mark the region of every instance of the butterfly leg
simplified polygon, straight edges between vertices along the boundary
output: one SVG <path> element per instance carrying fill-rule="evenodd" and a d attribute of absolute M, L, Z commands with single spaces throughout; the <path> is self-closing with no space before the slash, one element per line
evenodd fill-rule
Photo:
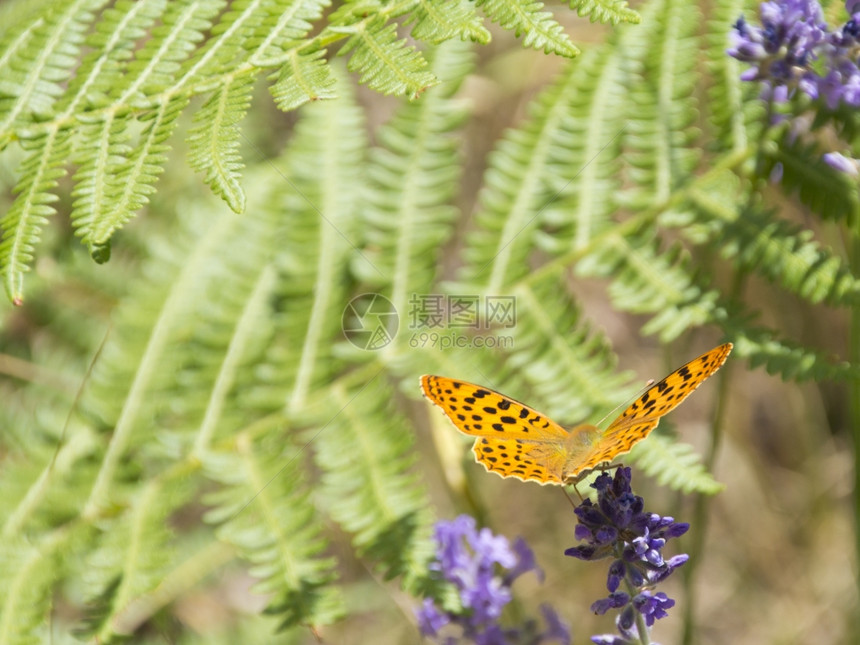
<path fill-rule="evenodd" d="M 574 510 L 575 512 L 577 505 L 575 501 L 564 487 L 561 488 L 562 491 Z M 581 495 L 574 485 L 574 490 L 580 498 L 580 502 L 584 501 Z"/>
<path fill-rule="evenodd" d="M 620 463 L 616 464 L 605 463 L 593 467 L 579 474 L 575 477 L 568 478 L 564 482 L 565 485 L 572 485 L 577 494 L 582 501 L 583 498 L 576 487 L 576 484 L 580 482 L 594 471 L 599 471 L 604 472 L 616 469 L 624 465 Z"/>

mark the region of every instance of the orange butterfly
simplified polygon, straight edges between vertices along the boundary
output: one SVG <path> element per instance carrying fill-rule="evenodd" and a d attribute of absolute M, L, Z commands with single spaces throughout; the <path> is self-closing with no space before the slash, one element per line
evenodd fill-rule
<path fill-rule="evenodd" d="M 721 367 L 734 346 L 726 342 L 681 367 L 647 390 L 604 430 L 589 424 L 582 424 L 568 430 L 528 406 L 495 391 L 463 381 L 427 374 L 420 379 L 423 395 L 436 404 L 462 433 L 477 437 L 473 447 L 476 458 L 486 469 L 501 476 L 554 484 L 574 483 L 595 467 L 629 451 L 658 425 L 660 418 L 675 408 L 705 380 Z"/>

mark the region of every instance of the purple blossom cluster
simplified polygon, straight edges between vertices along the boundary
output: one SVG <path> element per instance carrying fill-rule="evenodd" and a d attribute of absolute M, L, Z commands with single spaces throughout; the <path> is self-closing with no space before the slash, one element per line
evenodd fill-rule
<path fill-rule="evenodd" d="M 846 8 L 850 17 L 844 25 L 831 30 L 823 18 L 823 12 L 817 0 L 772 0 L 761 4 L 759 10 L 760 26 L 748 23 L 741 15 L 730 34 L 731 46 L 727 51 L 730 56 L 750 64 L 751 68 L 742 74 L 742 80 L 761 82 L 763 86 L 762 99 L 782 104 L 798 95 L 804 95 L 813 100 L 821 100 L 831 111 L 843 106 L 854 108 L 860 107 L 860 1 L 846 0 Z M 823 154 L 823 161 L 837 170 L 853 175 L 860 174 L 857 160 L 837 152 Z M 783 119 L 776 115 L 775 121 Z"/>
<path fill-rule="evenodd" d="M 600 645 L 622 645 L 647 642 L 647 632 L 657 619 L 665 617 L 675 601 L 662 592 L 654 593 L 652 587 L 665 579 L 687 560 L 688 556 L 683 554 L 664 559 L 661 551 L 668 540 L 684 534 L 690 527 L 685 523 L 676 523 L 672 517 L 664 517 L 645 511 L 642 497 L 634 495 L 631 488 L 631 468 L 621 467 L 616 470 L 614 478 L 606 473 L 601 474 L 591 486 L 597 491 L 597 502 L 586 499 L 575 510 L 578 520 L 575 536 L 586 543 L 566 550 L 564 554 L 584 560 L 611 558 L 607 581 L 608 596 L 593 603 L 591 610 L 599 615 L 613 609 L 620 610 L 616 622 L 620 635 L 609 634 L 592 637 L 592 641 Z"/>
<path fill-rule="evenodd" d="M 487 527 L 477 531 L 475 520 L 468 515 L 462 515 L 451 521 L 440 521 L 435 526 L 436 558 L 431 567 L 456 589 L 459 606 L 451 608 L 439 606 L 434 600 L 427 598 L 416 612 L 419 628 L 423 636 L 433 638 L 435 642 L 450 645 L 473 643 L 477 645 L 505 645 L 553 643 L 570 645 L 570 630 L 559 618 L 552 608 L 546 605 L 540 606 L 547 629 L 538 632 L 537 622 L 532 620 L 517 628 L 505 628 L 499 622 L 502 611 L 512 598 L 510 588 L 514 580 L 526 572 L 534 571 L 542 581 L 543 572 L 537 567 L 533 553 L 523 539 L 517 538 L 512 547 L 506 537 L 494 535 Z"/>
<path fill-rule="evenodd" d="M 732 45 L 728 54 L 753 66 L 741 76 L 745 80 L 765 81 L 770 88 L 774 101 L 783 102 L 799 90 L 813 99 L 823 98 L 830 108 L 834 109 L 842 103 L 852 107 L 860 107 L 860 68 L 857 63 L 860 52 L 860 11 L 854 13 L 844 25 L 831 31 L 823 18 L 822 9 L 816 0 L 774 0 L 760 4 L 760 26 L 749 24 L 742 16 L 737 22 L 731 35 Z M 857 8 L 853 0 L 849 0 L 850 10 Z"/>

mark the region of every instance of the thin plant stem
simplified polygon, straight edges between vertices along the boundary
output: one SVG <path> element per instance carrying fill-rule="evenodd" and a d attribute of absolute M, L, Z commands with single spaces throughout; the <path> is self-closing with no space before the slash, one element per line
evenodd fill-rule
<path fill-rule="evenodd" d="M 710 496 L 699 493 L 695 499 L 692 525 L 695 529 L 691 536 L 690 558 L 683 570 L 683 581 L 685 589 L 685 595 L 682 644 L 691 645 L 695 640 L 695 608 L 696 604 L 695 585 L 695 574 L 704 552 L 710 503 Z M 727 361 L 718 375 L 718 386 L 710 441 L 704 456 L 704 465 L 708 471 L 712 472 L 723 436 L 728 387 L 731 377 L 731 361 Z M 742 291 L 746 276 L 746 272 L 737 272 L 732 287 L 732 297 L 736 298 Z"/>
<path fill-rule="evenodd" d="M 854 464 L 854 512 L 855 534 L 855 560 L 860 563 L 860 380 L 855 378 L 848 382 L 850 407 L 849 412 L 851 421 Z M 851 319 L 849 352 L 851 364 L 855 365 L 860 364 L 860 313 L 854 308 Z M 850 248 L 850 260 L 853 276 L 860 275 L 860 237 L 855 231 Z M 848 633 L 854 633 L 855 637 L 851 640 L 856 643 L 860 637 L 860 612 L 853 612 L 853 624 L 849 626 Z M 860 572 L 858 572 L 856 583 L 860 593 Z"/>

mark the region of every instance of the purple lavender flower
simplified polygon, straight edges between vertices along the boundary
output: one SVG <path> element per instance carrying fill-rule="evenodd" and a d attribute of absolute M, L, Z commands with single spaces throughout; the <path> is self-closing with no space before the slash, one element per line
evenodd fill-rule
<path fill-rule="evenodd" d="M 662 618 L 668 615 L 666 610 L 674 606 L 675 601 L 662 592 L 654 594 L 648 590 L 644 590 L 633 598 L 633 607 L 644 616 L 648 626 L 652 626 L 656 619 Z"/>
<path fill-rule="evenodd" d="M 835 169 L 853 176 L 857 176 L 860 172 L 858 169 L 858 164 L 857 160 L 851 159 L 837 152 L 830 152 L 823 155 L 823 161 L 833 168 Z"/>
<path fill-rule="evenodd" d="M 421 633 L 428 636 L 436 636 L 441 628 L 450 622 L 449 616 L 437 608 L 431 598 L 425 598 L 422 605 L 421 609 L 416 611 L 416 615 Z"/>
<path fill-rule="evenodd" d="M 742 61 L 752 63 L 753 67 L 742 75 L 743 80 L 763 80 L 774 88 L 785 87 L 789 92 L 773 93 L 776 98 L 783 96 L 788 97 L 801 82 L 809 84 L 812 73 L 810 64 L 817 59 L 817 48 L 826 40 L 827 26 L 823 19 L 821 9 L 816 0 L 775 0 L 760 4 L 761 27 L 749 24 L 742 16 L 735 25 L 735 31 L 730 34 L 732 47 L 726 53 Z"/>
<path fill-rule="evenodd" d="M 609 635 L 594 636 L 592 641 L 601 645 L 618 645 L 641 642 L 639 632 L 653 625 L 654 621 L 667 615 L 667 610 L 676 603 L 664 593 L 653 593 L 650 588 L 665 579 L 689 558 L 684 554 L 665 559 L 661 551 L 668 540 L 684 534 L 690 527 L 685 523 L 676 523 L 672 517 L 664 517 L 645 511 L 643 498 L 633 494 L 631 487 L 631 469 L 622 467 L 616 470 L 614 478 L 606 473 L 601 474 L 591 486 L 597 490 L 597 504 L 586 498 L 575 510 L 579 522 L 575 531 L 576 537 L 587 543 L 567 549 L 564 554 L 584 560 L 612 558 L 607 577 L 608 597 L 596 601 L 591 608 L 594 613 L 603 614 L 612 609 L 621 610 L 616 622 L 621 636 Z M 626 590 L 618 591 L 623 582 Z"/>
<path fill-rule="evenodd" d="M 505 537 L 495 535 L 487 528 L 477 530 L 475 520 L 468 516 L 462 515 L 451 521 L 441 521 L 436 524 L 435 535 L 437 546 L 436 560 L 430 566 L 456 590 L 460 608 L 439 607 L 434 600 L 427 598 L 416 612 L 419 628 L 423 636 L 433 638 L 446 645 L 473 643 L 477 645 L 515 645 L 521 643 L 537 644 L 551 642 L 570 645 L 570 631 L 551 607 L 541 606 L 547 628 L 538 634 L 537 621 L 529 620 L 520 628 L 504 628 L 497 622 L 504 607 L 511 599 L 510 587 L 514 580 L 526 572 L 535 571 L 541 579 L 543 574 L 536 564 L 533 552 L 521 538 L 515 541 L 513 548 Z M 451 628 L 443 636 L 442 631 L 450 624 Z"/>
<path fill-rule="evenodd" d="M 794 96 L 798 90 L 814 100 L 822 99 L 830 109 L 835 109 L 841 104 L 856 107 L 860 106 L 860 68 L 857 61 L 860 56 L 860 1 L 848 0 L 845 5 L 851 17 L 842 27 L 830 32 L 817 0 L 773 0 L 761 4 L 759 10 L 760 26 L 749 24 L 742 15 L 735 24 L 730 36 L 731 46 L 727 51 L 730 56 L 751 64 L 751 68 L 740 75 L 743 80 L 763 82 L 763 98 L 779 103 L 784 102 Z"/>

